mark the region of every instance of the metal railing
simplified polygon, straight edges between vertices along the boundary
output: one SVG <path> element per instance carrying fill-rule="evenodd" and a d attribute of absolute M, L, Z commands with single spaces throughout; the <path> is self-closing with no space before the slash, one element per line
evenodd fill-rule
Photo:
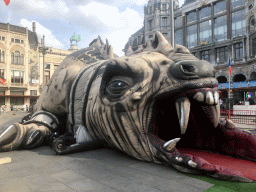
<path fill-rule="evenodd" d="M 224 118 L 230 118 L 234 123 L 243 124 L 252 125 L 256 125 L 256 111 L 254 110 L 227 110 L 221 109 L 220 112 L 221 117 Z"/>

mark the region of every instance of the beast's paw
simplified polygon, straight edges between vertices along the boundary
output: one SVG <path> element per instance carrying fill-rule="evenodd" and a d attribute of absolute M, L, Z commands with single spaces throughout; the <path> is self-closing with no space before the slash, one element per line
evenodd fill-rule
<path fill-rule="evenodd" d="M 29 149 L 37 147 L 41 145 L 44 139 L 44 137 L 50 133 L 50 131 L 47 127 L 33 123 L 25 125 L 19 124 L 20 123 L 15 123 L 15 124 L 1 128 L 0 129 L 0 151 L 2 152 L 6 151 L 10 151 L 18 149 L 18 148 Z"/>

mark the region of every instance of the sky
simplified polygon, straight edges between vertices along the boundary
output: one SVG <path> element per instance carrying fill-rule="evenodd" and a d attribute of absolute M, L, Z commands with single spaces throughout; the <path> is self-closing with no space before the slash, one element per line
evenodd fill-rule
<path fill-rule="evenodd" d="M 112 46 L 115 54 L 121 56 L 125 55 L 122 51 L 130 36 L 137 31 L 143 26 L 144 16 L 144 6 L 147 4 L 148 0 L 10 0 L 10 4 L 6 6 L 3 0 L 0 0 L 0 22 L 25 27 L 32 31 L 32 22 L 36 22 L 36 30 L 39 40 L 45 35 L 45 45 L 49 47 L 58 48 L 67 50 L 70 46 L 70 39 L 74 33 L 81 36 L 81 41 L 77 43 L 79 48 L 83 48 L 88 47 L 91 42 L 99 35 L 104 42 L 106 42 L 106 37 Z M 181 6 L 185 0 L 179 0 Z"/>

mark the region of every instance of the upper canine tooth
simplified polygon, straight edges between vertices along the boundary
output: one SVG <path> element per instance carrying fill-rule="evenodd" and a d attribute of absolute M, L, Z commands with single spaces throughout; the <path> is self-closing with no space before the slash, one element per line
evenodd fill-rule
<path fill-rule="evenodd" d="M 189 118 L 190 108 L 190 102 L 188 98 L 187 97 L 183 97 L 178 99 L 175 101 L 175 104 L 177 112 L 178 117 L 181 130 L 181 134 L 185 134 L 187 127 Z"/>
<path fill-rule="evenodd" d="M 181 138 L 177 138 L 173 139 L 167 142 L 163 145 L 163 148 L 168 151 L 172 151 L 176 146 L 180 139 Z"/>
<path fill-rule="evenodd" d="M 199 102 L 204 102 L 204 94 L 202 92 L 198 92 L 194 95 L 193 99 L 197 100 Z"/>
<path fill-rule="evenodd" d="M 214 94 L 214 102 L 216 105 L 219 101 L 219 95 L 218 91 L 215 91 Z"/>
<path fill-rule="evenodd" d="M 214 104 L 214 100 L 212 92 L 210 92 L 210 91 L 206 93 L 206 103 L 210 105 L 213 105 Z"/>

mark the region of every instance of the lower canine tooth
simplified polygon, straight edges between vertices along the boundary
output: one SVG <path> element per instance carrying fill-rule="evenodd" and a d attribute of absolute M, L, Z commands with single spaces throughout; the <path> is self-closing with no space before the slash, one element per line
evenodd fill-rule
<path fill-rule="evenodd" d="M 173 139 L 167 142 L 163 145 L 163 148 L 168 151 L 172 151 L 176 146 L 180 139 L 181 138 L 177 138 Z"/>
<path fill-rule="evenodd" d="M 198 167 L 197 166 L 197 163 L 191 160 L 189 162 L 188 160 L 188 165 L 194 168 Z"/>
<path fill-rule="evenodd" d="M 185 134 L 187 127 L 189 118 L 190 108 L 190 102 L 188 98 L 187 97 L 183 97 L 178 99 L 175 101 L 175 104 L 177 112 L 178 117 L 181 130 L 181 134 Z"/>

